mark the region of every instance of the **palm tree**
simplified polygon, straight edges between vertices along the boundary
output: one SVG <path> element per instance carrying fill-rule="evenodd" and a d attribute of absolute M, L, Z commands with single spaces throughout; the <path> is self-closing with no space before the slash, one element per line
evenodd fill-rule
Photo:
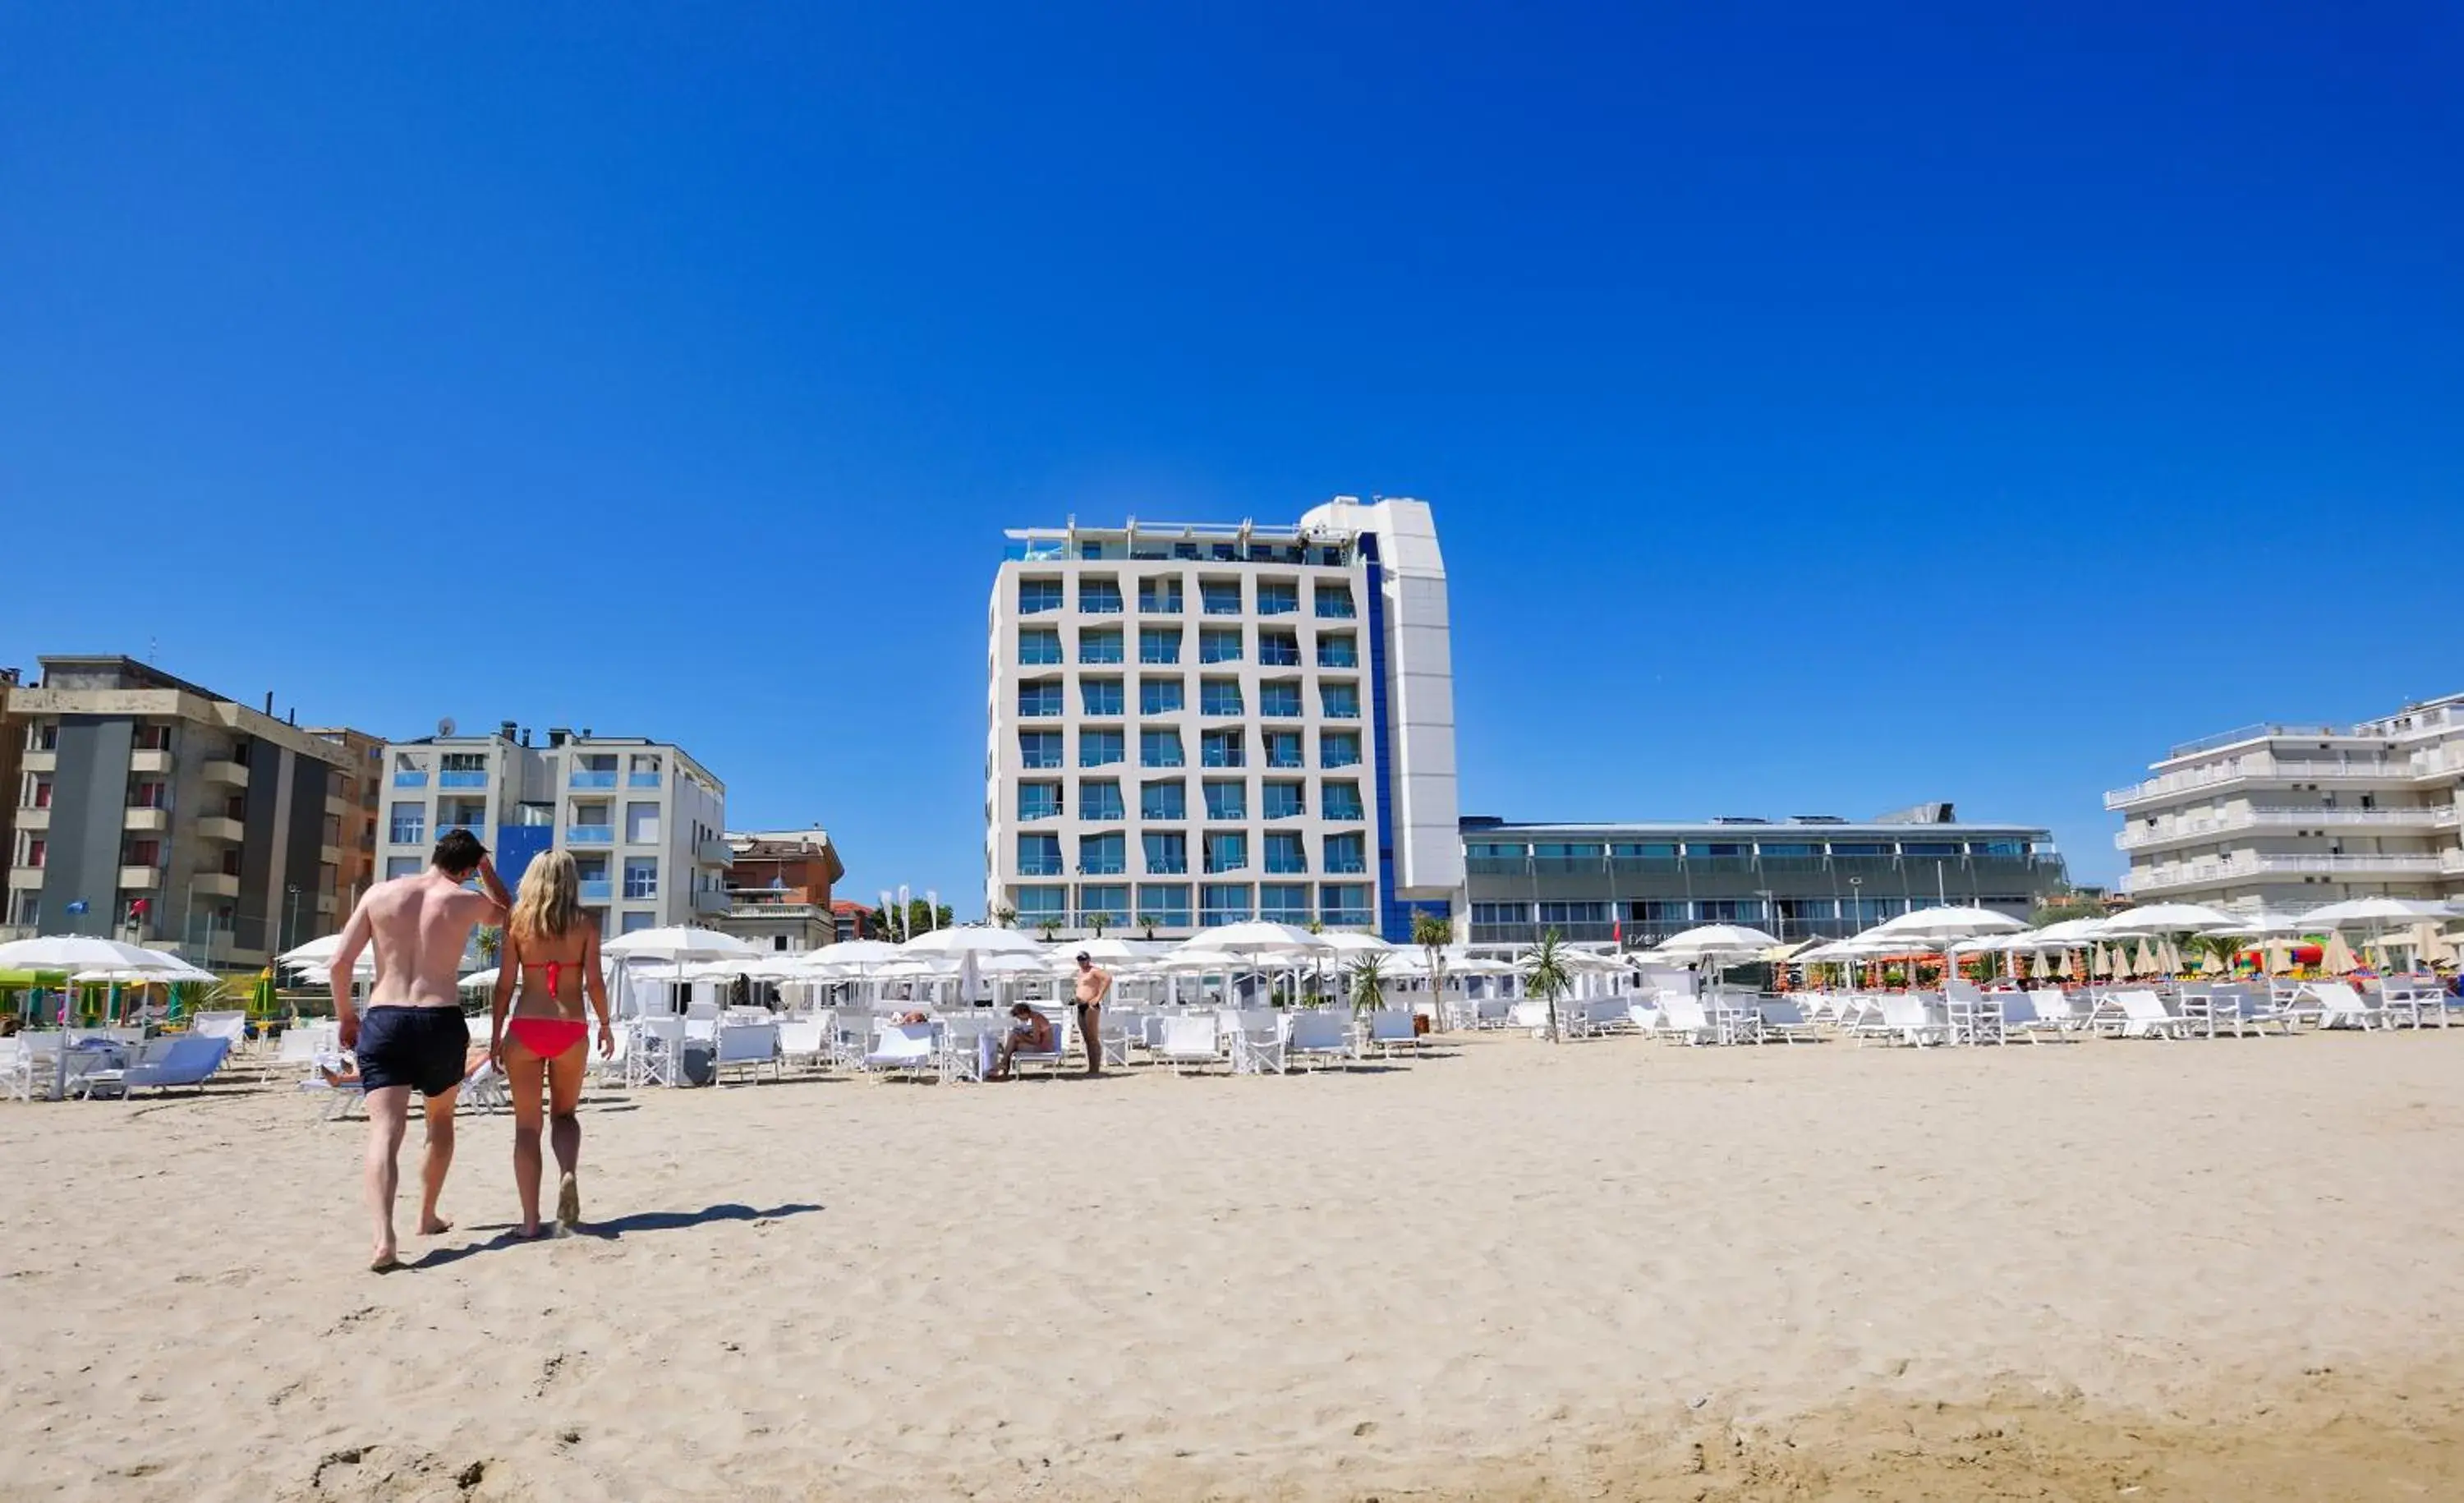
<path fill-rule="evenodd" d="M 1449 918 L 1427 913 L 1415 915 L 1412 927 L 1412 941 L 1422 947 L 1430 979 L 1435 1028 L 1444 1030 L 1446 1014 L 1443 1000 L 1443 947 L 1452 940 L 1453 929 Z"/>
<path fill-rule="evenodd" d="M 1007 929 L 1014 924 L 1018 916 L 1016 908 L 1006 905 L 1002 905 L 994 909 L 991 916 L 996 927 Z"/>
<path fill-rule="evenodd" d="M 501 951 L 502 930 L 495 926 L 481 926 L 476 933 L 476 950 L 484 964 L 492 966 L 496 964 Z"/>
<path fill-rule="evenodd" d="M 1372 1011 L 1381 1007 L 1385 1002 L 1384 974 L 1385 956 L 1377 951 L 1360 954 L 1352 970 L 1352 1000 L 1355 1011 Z"/>
<path fill-rule="evenodd" d="M 1159 923 L 1158 916 L 1149 913 L 1138 914 L 1135 921 L 1142 931 L 1143 939 L 1152 941 L 1155 938 L 1155 932 Z"/>
<path fill-rule="evenodd" d="M 1527 991 L 1543 999 L 1548 1005 L 1548 1025 L 1551 1043 L 1562 1041 L 1558 1000 L 1573 990 L 1573 978 L 1565 961 L 1565 954 L 1556 930 L 1550 929 L 1530 953 L 1525 978 Z"/>
<path fill-rule="evenodd" d="M 1109 915 L 1098 910 L 1089 916 L 1088 924 L 1094 939 L 1102 939 L 1109 921 Z"/>

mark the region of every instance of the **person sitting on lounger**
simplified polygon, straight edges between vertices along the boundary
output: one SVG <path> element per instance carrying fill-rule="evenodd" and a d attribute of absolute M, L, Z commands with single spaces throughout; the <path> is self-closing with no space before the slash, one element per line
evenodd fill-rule
<path fill-rule="evenodd" d="M 1010 1027 L 998 1036 L 990 1034 L 984 1035 L 983 1044 L 993 1051 L 984 1074 L 989 1081 L 1008 1078 L 1013 1056 L 1021 1050 L 1040 1054 L 1055 1052 L 1056 1045 L 1051 1021 L 1027 1004 L 1020 1003 L 1012 1006 Z"/>

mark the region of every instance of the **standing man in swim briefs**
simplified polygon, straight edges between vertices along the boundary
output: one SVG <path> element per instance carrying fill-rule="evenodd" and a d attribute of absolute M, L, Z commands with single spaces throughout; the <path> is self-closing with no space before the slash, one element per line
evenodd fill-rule
<path fill-rule="evenodd" d="M 1075 958 L 1078 969 L 1073 982 L 1077 1021 L 1086 1048 L 1088 1062 L 1085 1073 L 1089 1076 L 1100 1075 L 1100 1013 L 1113 981 L 1109 973 L 1094 965 L 1089 955 L 1082 950 Z"/>
<path fill-rule="evenodd" d="M 427 872 L 378 883 L 363 896 L 345 926 L 328 976 L 338 1010 L 341 1047 L 355 1050 L 370 1124 L 364 1169 L 365 1192 L 376 1230 L 369 1267 L 380 1273 L 399 1266 L 392 1212 L 410 1094 L 415 1089 L 425 1097 L 426 1142 L 419 1234 L 431 1236 L 451 1228 L 437 1214 L 437 1203 L 453 1153 L 453 1112 L 470 1041 L 456 987 L 458 963 L 475 925 L 505 922 L 511 900 L 478 839 L 466 829 L 455 829 L 437 841 Z M 352 979 L 358 956 L 373 941 L 377 970 L 364 1013 L 353 1005 Z M 476 873 L 486 892 L 472 892 L 463 885 Z"/>

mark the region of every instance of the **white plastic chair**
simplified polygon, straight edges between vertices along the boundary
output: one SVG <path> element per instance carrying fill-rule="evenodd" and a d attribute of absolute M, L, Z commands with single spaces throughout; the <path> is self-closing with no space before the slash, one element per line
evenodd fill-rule
<path fill-rule="evenodd" d="M 942 1064 L 937 1027 L 930 1023 L 881 1025 L 864 1057 L 863 1068 L 871 1074 L 941 1072 Z"/>
<path fill-rule="evenodd" d="M 722 1081 L 728 1069 L 751 1072 L 757 1075 L 763 1067 L 770 1070 L 774 1078 L 782 1078 L 779 1057 L 779 1025 L 767 1018 L 759 1022 L 722 1022 L 717 1029 L 713 1076 Z"/>
<path fill-rule="evenodd" d="M 1192 1014 L 1166 1019 L 1161 1044 L 1155 1051 L 1158 1059 L 1171 1067 L 1176 1075 L 1224 1064 L 1219 1042 L 1219 1022 L 1213 1014 Z"/>

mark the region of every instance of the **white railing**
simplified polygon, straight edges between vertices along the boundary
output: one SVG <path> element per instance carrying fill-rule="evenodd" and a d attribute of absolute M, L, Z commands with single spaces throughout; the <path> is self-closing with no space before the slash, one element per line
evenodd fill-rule
<path fill-rule="evenodd" d="M 2417 758 L 2411 764 L 2389 763 L 2356 765 L 2343 763 L 2281 759 L 2253 753 L 2216 766 L 2167 774 L 2105 793 L 2104 806 L 2111 810 L 2158 797 L 2251 779 L 2343 783 L 2401 784 L 2423 774 Z"/>
<path fill-rule="evenodd" d="M 2124 883 L 2128 892 L 2137 893 L 2172 888 L 2203 886 L 2273 874 L 2320 874 L 2347 876 L 2432 874 L 2448 869 L 2448 862 L 2464 852 L 2444 853 L 2303 855 L 2252 855 L 2222 861 L 2131 873 Z"/>
<path fill-rule="evenodd" d="M 2219 832 L 2255 828 L 2396 828 L 2430 829 L 2455 825 L 2455 808 L 2423 807 L 2410 808 L 2260 807 L 2213 816 L 2186 817 L 2161 821 L 2155 826 L 2127 828 L 2115 835 L 2116 849 L 2127 850 L 2202 837 Z"/>
<path fill-rule="evenodd" d="M 2442 873 L 2464 873 L 2464 850 L 2443 851 L 2438 858 L 2439 869 Z"/>

